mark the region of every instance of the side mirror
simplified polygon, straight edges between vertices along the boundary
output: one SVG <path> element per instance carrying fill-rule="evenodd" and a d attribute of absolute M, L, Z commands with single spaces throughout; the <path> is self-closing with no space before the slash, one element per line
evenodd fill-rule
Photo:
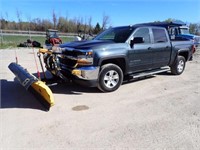
<path fill-rule="evenodd" d="M 132 48 L 134 44 L 144 43 L 144 38 L 142 37 L 134 37 L 134 39 L 130 41 L 130 44 L 131 48 Z"/>

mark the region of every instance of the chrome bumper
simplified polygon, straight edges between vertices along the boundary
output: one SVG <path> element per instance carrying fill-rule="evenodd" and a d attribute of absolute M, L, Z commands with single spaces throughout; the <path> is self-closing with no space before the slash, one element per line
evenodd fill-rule
<path fill-rule="evenodd" d="M 89 67 L 85 67 L 77 68 L 72 70 L 72 75 L 73 75 L 81 79 L 88 80 L 97 80 L 98 78 L 99 71 L 99 67 L 95 67 L 91 66 Z"/>

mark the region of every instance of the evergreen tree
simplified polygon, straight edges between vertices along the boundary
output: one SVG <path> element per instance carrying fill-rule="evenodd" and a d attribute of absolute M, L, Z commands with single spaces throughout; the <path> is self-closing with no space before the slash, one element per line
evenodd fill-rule
<path fill-rule="evenodd" d="M 101 30 L 100 24 L 98 22 L 95 27 L 93 32 L 94 34 L 98 34 Z"/>

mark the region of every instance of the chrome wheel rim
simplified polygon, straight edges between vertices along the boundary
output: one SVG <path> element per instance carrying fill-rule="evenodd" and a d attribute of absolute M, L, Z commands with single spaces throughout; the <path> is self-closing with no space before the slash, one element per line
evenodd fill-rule
<path fill-rule="evenodd" d="M 119 76 L 118 72 L 115 71 L 115 70 L 111 70 L 107 72 L 104 77 L 104 83 L 107 88 L 112 88 L 116 86 L 118 84 L 119 80 Z"/>
<path fill-rule="evenodd" d="M 182 60 L 180 60 L 177 67 L 178 71 L 178 72 L 182 72 L 184 68 L 184 61 Z"/>

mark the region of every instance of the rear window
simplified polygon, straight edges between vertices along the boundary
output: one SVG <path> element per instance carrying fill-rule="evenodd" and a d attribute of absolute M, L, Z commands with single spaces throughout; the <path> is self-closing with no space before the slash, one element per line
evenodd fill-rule
<path fill-rule="evenodd" d="M 166 33 L 164 29 L 153 28 L 152 30 L 153 32 L 154 39 L 154 43 L 167 42 L 168 42 L 168 39 Z"/>

